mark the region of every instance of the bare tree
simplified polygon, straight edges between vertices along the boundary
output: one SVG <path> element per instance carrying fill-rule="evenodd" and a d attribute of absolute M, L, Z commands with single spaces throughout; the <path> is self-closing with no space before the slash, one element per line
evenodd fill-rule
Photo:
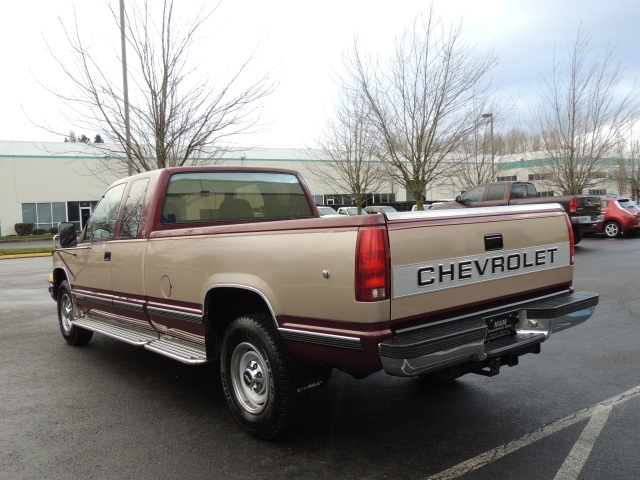
<path fill-rule="evenodd" d="M 357 93 L 345 88 L 333 115 L 329 120 L 323 136 L 316 140 L 325 159 L 320 162 L 309 161 L 305 164 L 311 175 L 328 188 L 338 194 L 349 192 L 353 198 L 360 214 L 367 200 L 372 194 L 376 193 L 389 181 L 383 165 L 379 160 L 376 149 L 370 107 L 366 99 Z"/>
<path fill-rule="evenodd" d="M 589 36 L 580 28 L 575 41 L 564 60 L 555 58 L 551 73 L 544 77 L 543 102 L 535 113 L 535 129 L 542 141 L 542 148 L 546 158 L 536 166 L 535 170 L 564 194 L 582 194 L 584 189 L 594 185 L 606 174 L 602 159 L 615 153 L 623 134 L 638 117 L 640 110 L 640 92 L 637 83 L 621 94 L 623 70 L 619 64 L 614 64 L 613 50 L 608 47 L 602 57 L 593 57 L 589 49 Z"/>
<path fill-rule="evenodd" d="M 417 202 L 419 209 L 423 209 L 423 201 L 428 187 L 440 177 L 448 174 L 445 160 L 482 121 L 470 110 L 470 106 L 489 95 L 488 74 L 498 61 L 491 52 L 479 56 L 474 49 L 462 41 L 461 25 L 446 27 L 436 18 L 432 6 L 427 18 L 417 17 L 411 29 L 406 29 L 402 36 L 396 40 L 395 54 L 384 63 L 362 55 L 355 43 L 347 73 L 370 103 L 380 148 L 390 176 L 404 186 Z"/>
<path fill-rule="evenodd" d="M 638 201 L 640 198 L 640 139 L 631 132 L 621 144 L 616 161 L 615 168 L 613 175 L 619 193 L 630 191 L 632 199 Z"/>
<path fill-rule="evenodd" d="M 626 177 L 631 190 L 632 197 L 636 202 L 640 202 L 640 139 L 636 137 L 630 136 L 629 143 L 628 162 L 626 162 L 627 173 Z"/>
<path fill-rule="evenodd" d="M 158 11 L 156 3 L 145 0 L 140 3 L 128 3 L 125 27 L 130 56 L 129 82 L 131 149 L 130 169 L 137 172 L 197 162 L 200 157 L 214 159 L 231 148 L 230 137 L 242 133 L 248 133 L 259 127 L 259 113 L 263 100 L 275 89 L 266 71 L 244 83 L 254 52 L 233 72 L 227 76 L 219 71 L 220 77 L 214 82 L 205 76 L 197 76 L 197 68 L 188 63 L 190 51 L 196 42 L 202 40 L 199 35 L 216 9 L 195 12 L 187 25 L 180 25 L 175 17 L 173 0 L 164 0 Z M 93 57 L 90 48 L 82 40 L 76 19 L 75 26 L 71 30 L 61 21 L 75 60 L 71 65 L 49 47 L 50 52 L 73 85 L 73 94 L 65 94 L 49 88 L 70 110 L 69 119 L 71 123 L 104 135 L 107 143 L 93 145 L 112 160 L 105 165 L 111 172 L 124 173 L 128 166 L 123 103 L 122 77 L 110 75 L 113 70 L 103 67 L 105 59 Z M 119 13 L 110 8 L 114 23 L 120 28 Z"/>
<path fill-rule="evenodd" d="M 479 184 L 495 181 L 497 177 L 504 168 L 504 163 L 510 160 L 512 156 L 507 151 L 505 136 L 502 134 L 503 128 L 513 111 L 512 103 L 500 105 L 496 99 L 490 102 L 483 101 L 470 108 L 471 116 L 481 119 L 481 123 L 463 138 L 455 151 L 450 156 L 450 164 L 446 178 L 446 183 L 452 194 L 457 194 Z M 516 153 L 524 152 L 512 145 Z"/>

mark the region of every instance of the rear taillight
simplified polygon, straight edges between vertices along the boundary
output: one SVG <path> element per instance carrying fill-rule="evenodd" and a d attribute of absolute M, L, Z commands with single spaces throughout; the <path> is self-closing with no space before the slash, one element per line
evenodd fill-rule
<path fill-rule="evenodd" d="M 574 213 L 577 212 L 577 200 L 576 198 L 572 198 L 569 202 L 569 209 L 570 213 Z"/>
<path fill-rule="evenodd" d="M 386 228 L 382 227 L 364 227 L 359 230 L 356 249 L 356 265 L 355 280 L 356 300 L 363 302 L 381 301 L 389 299 L 390 275 L 390 264 L 389 245 Z"/>
<path fill-rule="evenodd" d="M 570 246 L 570 264 L 573 265 L 574 263 L 575 249 L 573 228 L 569 217 L 565 212 L 565 218 L 568 231 Z M 574 201 L 573 199 L 572 202 Z"/>

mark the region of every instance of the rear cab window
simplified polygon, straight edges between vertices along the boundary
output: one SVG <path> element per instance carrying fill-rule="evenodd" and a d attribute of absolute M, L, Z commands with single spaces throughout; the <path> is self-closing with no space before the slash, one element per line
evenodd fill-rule
<path fill-rule="evenodd" d="M 161 214 L 161 226 L 226 222 L 250 222 L 254 221 L 313 217 L 314 215 L 305 193 L 296 176 L 289 173 L 247 172 L 191 172 L 174 174 L 170 179 L 165 197 Z"/>

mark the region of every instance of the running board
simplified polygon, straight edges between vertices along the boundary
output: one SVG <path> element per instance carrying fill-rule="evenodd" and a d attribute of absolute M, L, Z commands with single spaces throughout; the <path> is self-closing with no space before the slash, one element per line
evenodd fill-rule
<path fill-rule="evenodd" d="M 158 338 L 158 333 L 153 331 L 148 332 L 136 330 L 94 319 L 88 318 L 82 318 L 72 321 L 73 325 L 79 327 L 99 333 L 135 346 L 141 346 L 151 351 L 184 363 L 192 365 L 205 363 L 207 360 L 205 347 L 201 346 L 176 339 L 168 337 Z"/>
<path fill-rule="evenodd" d="M 201 364 L 207 362 L 206 353 L 204 346 L 200 347 L 196 344 L 186 345 L 183 343 L 171 338 L 160 338 L 144 345 L 145 348 L 156 353 L 160 354 L 187 364 Z"/>
<path fill-rule="evenodd" d="M 150 342 L 158 339 L 158 333 L 151 331 L 147 332 L 135 330 L 94 319 L 86 318 L 72 320 L 73 325 L 106 335 L 113 338 L 135 346 L 143 346 Z"/>

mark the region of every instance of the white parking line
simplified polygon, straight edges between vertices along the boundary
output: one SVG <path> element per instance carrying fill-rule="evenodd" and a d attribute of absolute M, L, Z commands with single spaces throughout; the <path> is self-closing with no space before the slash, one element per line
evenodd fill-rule
<path fill-rule="evenodd" d="M 621 394 L 594 405 L 523 436 L 516 440 L 507 443 L 430 477 L 426 480 L 438 480 L 453 479 L 489 464 L 505 456 L 588 418 L 592 418 L 573 448 L 558 474 L 568 474 L 564 477 L 557 476 L 556 479 L 565 478 L 576 478 L 588 456 L 595 441 L 605 423 L 612 408 L 640 395 L 640 385 Z"/>
<path fill-rule="evenodd" d="M 555 477 L 555 480 L 576 480 L 586 462 L 592 449 L 594 444 L 607 421 L 610 413 L 613 407 L 609 406 L 598 406 L 593 413 L 590 420 L 562 466 Z"/>

